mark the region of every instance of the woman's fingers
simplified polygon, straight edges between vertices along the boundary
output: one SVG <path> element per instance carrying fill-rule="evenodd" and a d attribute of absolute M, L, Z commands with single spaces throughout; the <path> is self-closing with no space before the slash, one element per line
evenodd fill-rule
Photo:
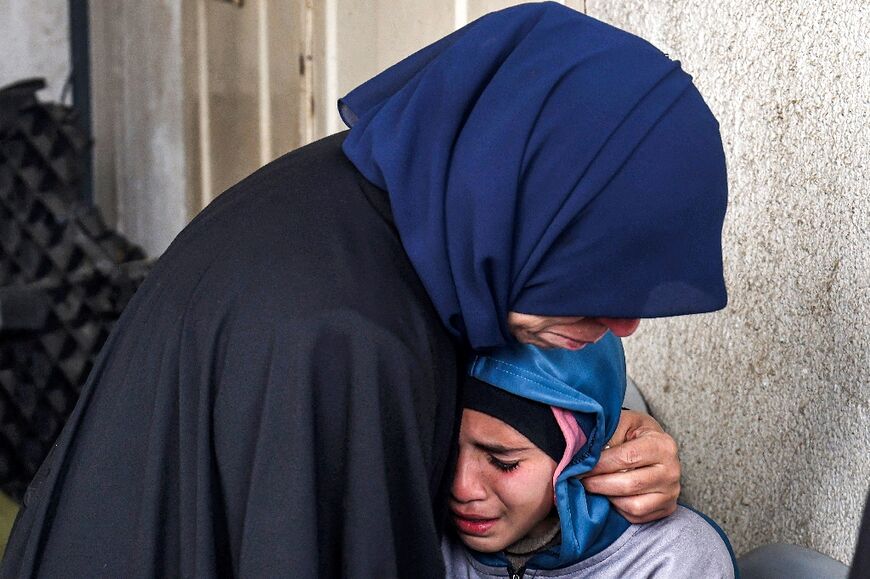
<path fill-rule="evenodd" d="M 644 523 L 662 518 L 675 511 L 680 491 L 679 480 L 674 481 L 662 474 L 660 465 L 654 465 L 625 472 L 608 474 L 587 478 L 582 481 L 585 488 L 590 493 L 606 495 L 620 514 L 633 523 Z"/>
<path fill-rule="evenodd" d="M 584 477 L 583 482 L 584 486 L 588 492 L 607 496 L 611 498 L 616 497 L 624 497 L 654 493 L 665 493 L 679 495 L 679 476 L 675 481 L 670 474 L 664 471 L 663 465 L 652 465 L 623 472 L 610 473 Z"/>
<path fill-rule="evenodd" d="M 582 477 L 584 486 L 588 492 L 607 496 L 618 511 L 630 521 L 636 523 L 652 521 L 671 514 L 675 509 L 680 490 L 680 476 L 681 472 L 677 446 L 672 437 L 664 433 L 656 421 L 647 415 L 629 411 L 623 411 L 615 436 L 611 440 L 612 446 L 603 451 L 595 468 Z"/>
<path fill-rule="evenodd" d="M 656 465 L 662 466 L 660 474 L 664 479 L 679 481 L 680 467 L 677 445 L 671 437 L 663 432 L 648 431 L 638 434 L 635 438 L 618 445 L 604 450 L 596 466 L 584 478 Z"/>
<path fill-rule="evenodd" d="M 676 509 L 676 501 L 669 500 L 665 499 L 654 493 L 654 494 L 643 495 L 632 497 L 625 497 L 613 499 L 612 503 L 618 512 L 630 522 L 636 524 L 651 522 L 665 517 L 673 513 Z"/>
<path fill-rule="evenodd" d="M 609 442 L 610 446 L 617 446 L 642 434 L 652 432 L 664 433 L 664 431 L 657 421 L 649 415 L 644 413 L 631 410 L 623 409 L 620 415 L 619 422 L 615 431 Z"/>

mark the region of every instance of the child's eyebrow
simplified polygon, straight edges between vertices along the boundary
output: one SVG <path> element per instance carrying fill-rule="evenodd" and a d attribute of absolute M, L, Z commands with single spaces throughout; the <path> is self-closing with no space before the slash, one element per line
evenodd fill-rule
<path fill-rule="evenodd" d="M 502 455 L 515 453 L 531 449 L 529 447 L 509 447 L 494 443 L 475 443 L 474 446 L 479 449 L 489 453 Z"/>

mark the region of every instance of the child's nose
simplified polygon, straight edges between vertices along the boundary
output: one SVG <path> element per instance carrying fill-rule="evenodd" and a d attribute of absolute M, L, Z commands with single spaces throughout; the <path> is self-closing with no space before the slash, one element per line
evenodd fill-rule
<path fill-rule="evenodd" d="M 468 457 L 459 456 L 451 489 L 451 493 L 454 500 L 464 503 L 476 500 L 483 500 L 486 496 L 486 492 L 485 485 L 482 479 L 479 466 L 476 461 Z"/>

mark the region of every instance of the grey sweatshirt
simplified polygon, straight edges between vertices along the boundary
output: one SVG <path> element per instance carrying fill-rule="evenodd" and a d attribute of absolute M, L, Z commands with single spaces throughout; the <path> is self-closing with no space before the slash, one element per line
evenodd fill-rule
<path fill-rule="evenodd" d="M 557 570 L 526 570 L 523 579 L 542 577 L 557 578 L 633 579 L 653 577 L 663 579 L 713 579 L 734 577 L 734 568 L 728 548 L 715 529 L 696 513 L 679 505 L 677 511 L 667 518 L 647 524 L 631 525 L 618 539 L 602 552 L 573 565 Z M 508 577 L 507 567 L 492 567 L 479 563 L 457 539 L 445 538 L 441 546 L 449 579 L 468 579 Z"/>

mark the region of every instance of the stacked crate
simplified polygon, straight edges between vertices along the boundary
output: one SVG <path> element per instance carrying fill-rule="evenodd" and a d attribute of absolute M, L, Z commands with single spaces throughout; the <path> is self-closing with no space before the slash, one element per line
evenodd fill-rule
<path fill-rule="evenodd" d="M 40 102 L 34 94 L 45 84 L 35 79 L 0 89 L 0 488 L 18 501 L 69 415 L 99 351 L 119 315 L 149 268 L 142 251 L 106 226 L 96 208 L 80 200 L 83 153 L 90 145 L 75 124 L 74 112 L 67 106 Z"/>

